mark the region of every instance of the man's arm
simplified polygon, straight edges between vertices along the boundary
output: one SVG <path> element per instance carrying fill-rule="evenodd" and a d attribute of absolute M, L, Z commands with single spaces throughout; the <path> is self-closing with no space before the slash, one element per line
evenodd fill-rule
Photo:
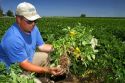
<path fill-rule="evenodd" d="M 27 60 L 25 60 L 19 64 L 20 66 L 21 67 L 26 70 L 29 71 L 39 73 L 47 73 L 55 75 L 61 75 L 61 69 L 59 68 L 53 67 L 55 68 L 44 67 L 38 66 L 31 63 Z"/>
<path fill-rule="evenodd" d="M 42 67 L 35 65 L 31 63 L 27 60 L 24 60 L 24 61 L 20 63 L 20 67 L 21 67 L 26 70 L 29 71 L 39 73 L 49 73 L 49 70 L 51 70 L 47 67 Z"/>

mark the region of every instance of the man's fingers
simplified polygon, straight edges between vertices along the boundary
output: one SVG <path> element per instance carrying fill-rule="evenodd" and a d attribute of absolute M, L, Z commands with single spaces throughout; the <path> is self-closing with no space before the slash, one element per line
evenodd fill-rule
<path fill-rule="evenodd" d="M 51 70 L 52 74 L 56 76 L 59 75 L 63 75 L 65 73 L 64 69 L 60 68 L 51 68 Z"/>

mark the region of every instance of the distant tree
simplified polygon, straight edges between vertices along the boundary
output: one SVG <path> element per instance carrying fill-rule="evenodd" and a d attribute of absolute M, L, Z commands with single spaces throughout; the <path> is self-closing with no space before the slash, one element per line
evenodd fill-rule
<path fill-rule="evenodd" d="M 86 14 L 81 14 L 80 17 L 86 17 Z"/>
<path fill-rule="evenodd" d="M 4 16 L 3 15 L 3 11 L 1 7 L 0 8 L 0 17 Z"/>
<path fill-rule="evenodd" d="M 7 16 L 14 17 L 14 15 L 12 11 L 10 10 L 8 10 L 6 14 Z"/>

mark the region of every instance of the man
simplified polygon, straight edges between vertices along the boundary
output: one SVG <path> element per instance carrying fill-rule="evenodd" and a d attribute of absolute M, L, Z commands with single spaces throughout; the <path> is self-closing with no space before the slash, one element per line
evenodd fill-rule
<path fill-rule="evenodd" d="M 36 25 L 35 24 L 36 20 L 40 18 L 41 18 L 38 14 L 35 8 L 32 4 L 25 2 L 18 4 L 16 11 L 16 23 L 13 24 L 6 32 L 3 37 L 1 41 L 0 50 L 1 50 L 0 55 L 0 60 L 4 62 L 8 66 L 9 66 L 14 63 L 19 63 L 20 67 L 27 71 L 39 73 L 48 73 L 54 75 L 60 75 L 60 69 L 55 67 L 54 68 L 50 68 L 46 66 L 48 63 L 48 53 L 53 51 L 53 49 L 52 45 L 48 44 L 45 44 Z M 40 52 L 35 53 L 36 46 L 38 48 Z"/>

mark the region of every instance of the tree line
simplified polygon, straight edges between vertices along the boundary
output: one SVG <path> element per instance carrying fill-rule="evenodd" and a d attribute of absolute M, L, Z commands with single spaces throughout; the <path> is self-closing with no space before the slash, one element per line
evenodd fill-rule
<path fill-rule="evenodd" d="M 14 17 L 14 12 L 13 14 L 12 10 L 8 10 L 4 15 L 4 12 L 1 6 L 0 9 L 0 17 L 6 16 L 13 17 Z"/>
<path fill-rule="evenodd" d="M 4 15 L 2 7 L 0 7 L 0 17 L 6 16 L 13 17 L 14 17 L 14 14 L 12 10 L 8 10 Z M 85 15 L 87 14 L 81 14 L 80 17 L 82 17 L 82 18 L 87 16 Z"/>

